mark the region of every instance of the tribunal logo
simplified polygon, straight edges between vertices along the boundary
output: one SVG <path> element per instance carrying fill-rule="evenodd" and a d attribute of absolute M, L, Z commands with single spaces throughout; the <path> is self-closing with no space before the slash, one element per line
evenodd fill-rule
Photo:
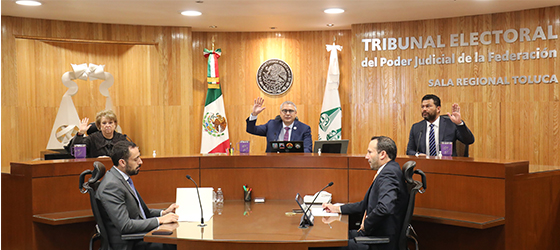
<path fill-rule="evenodd" d="M 273 95 L 280 95 L 284 93 L 291 87 L 293 80 L 293 76 L 292 71 L 290 67 L 287 63 L 282 60 L 278 59 L 269 59 L 261 64 L 257 72 L 257 84 L 262 91 L 268 94 Z"/>

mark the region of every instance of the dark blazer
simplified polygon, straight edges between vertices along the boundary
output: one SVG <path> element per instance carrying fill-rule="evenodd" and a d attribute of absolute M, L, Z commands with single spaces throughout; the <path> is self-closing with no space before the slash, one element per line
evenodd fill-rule
<path fill-rule="evenodd" d="M 361 236 L 386 236 L 390 238 L 390 243 L 379 245 L 377 249 L 394 250 L 398 249 L 398 242 L 399 236 L 405 217 L 409 199 L 409 193 L 400 167 L 398 163 L 394 161 L 389 161 L 375 179 L 366 193 L 363 200 L 359 202 L 347 204 L 340 207 L 342 214 L 363 214 L 367 210 L 367 217 L 364 222 L 364 230 L 357 233 Z"/>
<path fill-rule="evenodd" d="M 448 117 L 444 116 L 440 116 L 439 127 L 439 143 L 441 144 L 442 141 L 453 142 L 453 150 L 452 155 L 457 156 L 455 141 L 458 140 L 467 145 L 474 143 L 475 139 L 472 133 L 468 128 L 465 123 L 463 125 L 459 126 L 452 122 Z M 423 120 L 414 124 L 410 131 L 409 139 L 407 147 L 407 155 L 415 155 L 417 152 L 425 154 L 427 152 L 426 147 L 426 138 L 427 122 Z"/>
<path fill-rule="evenodd" d="M 269 120 L 266 124 L 256 126 L 256 120 L 250 121 L 248 117 L 246 120 L 247 123 L 246 130 L 250 134 L 262 136 L 266 136 L 267 140 L 267 145 L 266 152 L 272 152 L 269 144 L 270 141 L 277 141 L 281 131 L 283 127 L 283 121 L 280 119 L 273 119 Z M 308 153 L 312 152 L 313 143 L 312 141 L 311 130 L 309 126 L 295 119 L 292 130 L 291 139 L 293 141 L 303 141 L 304 147 L 304 152 Z"/>
<path fill-rule="evenodd" d="M 76 144 L 86 144 L 87 158 L 96 158 L 100 156 L 110 156 L 111 151 L 114 144 L 120 141 L 127 140 L 127 136 L 122 134 L 115 131 L 113 135 L 113 139 L 111 141 L 107 141 L 104 137 L 101 131 L 95 132 L 87 136 L 81 135 L 76 135 L 68 145 L 70 149 Z"/>
<path fill-rule="evenodd" d="M 146 232 L 156 228 L 159 224 L 157 219 L 160 215 L 162 210 L 158 209 L 149 209 L 144 202 L 138 192 L 137 193 L 139 199 L 147 218 L 142 218 L 137 200 L 131 188 L 122 175 L 114 167 L 107 172 L 96 192 L 96 199 L 100 205 L 102 218 L 105 224 L 109 238 L 109 243 L 112 249 L 134 249 L 135 241 L 123 241 L 120 235 L 126 234 Z"/>

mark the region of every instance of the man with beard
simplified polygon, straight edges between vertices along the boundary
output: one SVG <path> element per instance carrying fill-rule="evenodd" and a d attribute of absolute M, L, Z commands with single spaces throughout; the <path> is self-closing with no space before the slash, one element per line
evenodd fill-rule
<path fill-rule="evenodd" d="M 339 206 L 328 204 L 323 204 L 324 210 L 328 212 L 347 214 L 363 214 L 363 218 L 359 230 L 350 230 L 348 237 L 348 246 L 337 249 L 368 249 L 367 245 L 360 244 L 356 243 L 353 239 L 358 236 L 380 236 L 389 237 L 390 243 L 371 246 L 376 249 L 389 250 L 395 250 L 399 249 L 399 243 L 398 241 L 408 205 L 409 193 L 400 166 L 395 160 L 397 153 L 397 148 L 395 143 L 391 138 L 383 136 L 377 136 L 372 138 L 368 146 L 366 157 L 371 169 L 377 171 L 362 201 Z M 323 217 L 323 223 L 329 223 L 335 220 L 339 220 L 339 217 Z"/>
<path fill-rule="evenodd" d="M 455 144 L 457 139 L 466 145 L 474 143 L 475 139 L 472 133 L 461 118 L 460 107 L 456 103 L 452 105 L 452 112 L 446 117 L 440 116 L 441 102 L 438 96 L 429 93 L 422 98 L 422 116 L 424 120 L 414 124 L 411 128 L 407 148 L 407 155 L 426 156 L 437 156 L 441 142 L 453 142 L 452 156 L 457 156 Z"/>
<path fill-rule="evenodd" d="M 151 231 L 161 224 L 172 223 L 177 222 L 178 216 L 174 213 L 178 205 L 172 203 L 166 210 L 154 209 L 148 208 L 135 188 L 131 178 L 130 177 L 138 174 L 142 163 L 140 156 L 139 148 L 133 143 L 128 141 L 119 141 L 114 146 L 111 154 L 111 158 L 114 165 L 112 169 L 107 172 L 98 188 L 96 198 L 101 205 L 101 216 L 105 224 L 109 238 L 108 241 L 112 249 L 172 249 L 176 248 L 175 246 L 153 243 L 144 242 L 140 240 L 134 241 L 125 241 L 121 239 L 121 235 L 126 234 L 138 233 Z"/>

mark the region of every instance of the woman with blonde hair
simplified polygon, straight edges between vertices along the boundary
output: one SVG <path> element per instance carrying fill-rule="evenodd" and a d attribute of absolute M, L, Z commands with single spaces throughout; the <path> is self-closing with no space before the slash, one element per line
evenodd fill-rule
<path fill-rule="evenodd" d="M 70 149 L 76 144 L 86 144 L 87 158 L 94 158 L 104 156 L 109 156 L 114 144 L 120 141 L 127 140 L 127 136 L 117 132 L 115 130 L 117 126 L 117 117 L 113 110 L 104 110 L 96 114 L 96 120 L 95 124 L 99 132 L 95 132 L 87 135 L 85 135 L 92 125 L 89 122 L 89 118 L 85 117 L 80 122 L 79 131 L 70 144 Z"/>

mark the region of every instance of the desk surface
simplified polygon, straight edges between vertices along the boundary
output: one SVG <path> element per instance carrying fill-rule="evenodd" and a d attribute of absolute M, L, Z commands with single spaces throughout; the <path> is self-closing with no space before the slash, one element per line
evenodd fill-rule
<path fill-rule="evenodd" d="M 299 248 L 306 249 L 310 247 L 343 246 L 347 245 L 347 235 L 348 229 L 347 216 L 343 216 L 341 221 L 334 222 L 329 225 L 322 222 L 322 217 L 315 217 L 315 226 L 304 229 L 297 228 L 302 214 L 289 215 L 285 214 L 298 206 L 294 200 L 269 200 L 264 203 L 246 203 L 240 200 L 226 201 L 220 215 L 216 210 L 213 218 L 206 222 L 207 226 L 202 229 L 198 226 L 199 222 L 179 222 L 171 235 L 153 235 L 152 232 L 146 235 L 144 240 L 150 242 L 158 242 L 178 245 L 178 249 L 188 249 L 196 246 L 215 249 L 225 248 L 230 249 L 251 247 L 251 249 L 260 248 L 264 249 L 279 248 Z"/>

